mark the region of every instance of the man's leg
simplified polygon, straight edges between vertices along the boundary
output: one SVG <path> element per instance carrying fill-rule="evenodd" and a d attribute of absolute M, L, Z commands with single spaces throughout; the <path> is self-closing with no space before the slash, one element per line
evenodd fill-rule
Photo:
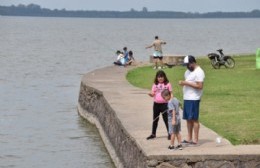
<path fill-rule="evenodd" d="M 194 143 L 198 143 L 199 135 L 199 130 L 200 126 L 199 119 L 199 108 L 200 100 L 196 101 L 194 101 L 195 105 L 194 103 L 193 115 L 194 117 L 192 121 L 193 121 L 193 124 L 194 128 L 193 126 L 194 134 Z"/>
<path fill-rule="evenodd" d="M 163 57 L 160 57 L 159 62 L 160 60 L 160 65 L 163 69 Z"/>
<path fill-rule="evenodd" d="M 187 120 L 187 132 L 188 130 L 187 140 L 188 142 L 192 141 L 192 137 L 193 127 L 193 121 L 191 120 Z"/>
<path fill-rule="evenodd" d="M 199 136 L 199 132 L 200 124 L 198 120 L 193 120 L 194 126 L 194 142 L 197 143 L 198 143 Z"/>
<path fill-rule="evenodd" d="M 154 57 L 153 59 L 154 63 L 154 68 L 158 69 L 156 68 L 158 68 L 158 64 L 157 61 L 158 63 L 158 58 Z"/>

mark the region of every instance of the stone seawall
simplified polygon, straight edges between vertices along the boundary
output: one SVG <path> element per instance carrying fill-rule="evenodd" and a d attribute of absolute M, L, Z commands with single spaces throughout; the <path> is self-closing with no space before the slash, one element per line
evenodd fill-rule
<path fill-rule="evenodd" d="M 94 88 L 88 86 L 83 83 L 81 83 L 79 98 L 79 111 L 80 115 L 100 126 L 99 130 L 103 132 L 102 137 L 104 141 L 105 138 L 107 148 L 110 148 L 109 152 L 113 151 L 111 155 L 117 167 L 128 167 L 130 168 L 145 167 L 146 159 L 145 155 L 142 150 L 132 137 L 129 134 L 120 121 L 117 117 L 114 111 L 110 106 L 103 96 L 102 92 Z M 109 142 L 106 142 L 108 138 Z"/>
<path fill-rule="evenodd" d="M 78 111 L 81 116 L 96 124 L 96 125 L 107 148 L 117 167 L 136 168 L 176 168 L 174 167 L 186 168 L 260 168 L 260 145 L 245 145 L 233 146 L 227 140 L 223 139 L 221 143 L 216 145 L 215 140 L 219 135 L 202 125 L 200 131 L 200 143 L 197 147 L 184 146 L 183 151 L 171 151 L 166 148 L 169 144 L 162 121 L 159 122 L 159 126 L 157 130 L 157 139 L 148 141 L 145 138 L 150 134 L 152 117 L 152 100 L 147 95 L 148 91 L 143 89 L 133 87 L 126 81 L 125 76 L 128 69 L 114 66 L 96 70 L 85 75 L 82 79 L 79 95 L 78 106 Z M 182 120 L 182 135 L 186 138 L 186 131 L 185 124 Z"/>

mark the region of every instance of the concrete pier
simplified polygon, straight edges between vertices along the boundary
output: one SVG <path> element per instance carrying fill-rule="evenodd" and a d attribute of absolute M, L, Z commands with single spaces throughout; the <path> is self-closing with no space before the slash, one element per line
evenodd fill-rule
<path fill-rule="evenodd" d="M 260 145 L 242 145 L 234 146 L 224 138 L 220 144 L 215 143 L 218 136 L 215 132 L 201 125 L 200 133 L 199 144 L 195 146 L 184 146 L 183 150 L 176 150 L 172 151 L 167 148 L 170 142 L 167 139 L 167 132 L 161 117 L 157 131 L 157 137 L 153 140 L 145 140 L 151 134 L 152 122 L 152 109 L 153 99 L 146 94 L 151 90 L 137 88 L 128 83 L 125 76 L 130 67 L 125 68 L 116 66 L 113 66 L 95 70 L 84 75 L 81 82 L 78 104 L 78 111 L 80 115 L 96 125 L 107 148 L 117 167 L 134 168 L 173 168 L 177 167 L 186 168 L 202 168 L 206 167 L 211 168 L 260 168 Z M 186 123 L 182 121 L 182 136 L 184 140 L 187 134 Z"/>

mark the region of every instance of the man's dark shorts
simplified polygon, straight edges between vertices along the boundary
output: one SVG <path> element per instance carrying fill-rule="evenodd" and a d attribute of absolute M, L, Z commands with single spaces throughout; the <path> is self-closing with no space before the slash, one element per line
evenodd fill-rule
<path fill-rule="evenodd" d="M 200 100 L 184 100 L 183 118 L 183 119 L 188 120 L 198 120 L 199 118 L 199 110 Z"/>
<path fill-rule="evenodd" d="M 162 60 L 163 58 L 163 56 L 153 56 L 153 59 L 157 59 Z"/>
<path fill-rule="evenodd" d="M 162 52 L 160 51 L 154 51 L 153 56 L 154 59 L 157 59 L 162 60 L 163 58 Z"/>

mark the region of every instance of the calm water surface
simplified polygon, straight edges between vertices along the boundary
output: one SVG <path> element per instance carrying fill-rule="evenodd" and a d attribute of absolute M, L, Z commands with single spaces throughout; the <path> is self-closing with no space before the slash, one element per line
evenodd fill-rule
<path fill-rule="evenodd" d="M 26 168 L 31 167 L 44 168 L 48 167 L 63 168 L 77 168 L 88 167 L 105 168 L 114 166 L 95 127 L 78 116 L 76 108 L 80 83 L 83 74 L 97 68 L 111 65 L 115 58 L 114 52 L 126 46 L 133 51 L 136 59 L 142 61 L 146 61 L 153 50 L 144 50 L 145 46 L 150 44 L 156 34 L 167 42 L 163 49 L 165 54 L 192 54 L 198 56 L 204 55 L 222 47 L 226 53 L 254 53 L 260 45 L 260 19 L 157 19 L 97 19 L 75 18 L 52 18 L 30 17 L 6 17 L 0 16 L 0 94 L 0 167 L 13 167 Z"/>

